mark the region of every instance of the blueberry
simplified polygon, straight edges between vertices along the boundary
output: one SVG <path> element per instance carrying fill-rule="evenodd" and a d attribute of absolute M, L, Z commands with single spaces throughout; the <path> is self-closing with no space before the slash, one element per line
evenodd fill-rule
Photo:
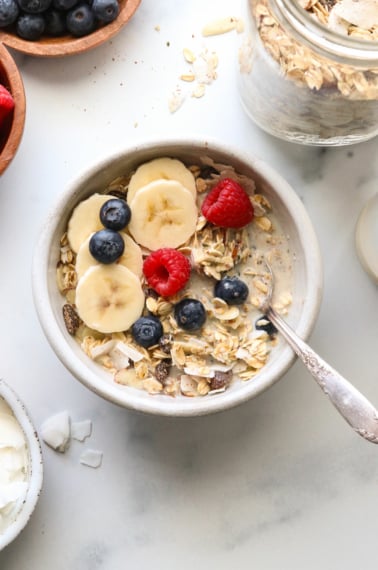
<path fill-rule="evenodd" d="M 40 14 L 21 14 L 17 20 L 16 25 L 16 31 L 17 35 L 24 39 L 32 41 L 38 41 L 44 32 L 45 28 L 45 21 L 44 17 Z"/>
<path fill-rule="evenodd" d="M 98 261 L 105 264 L 109 264 L 115 262 L 123 253 L 125 245 L 122 236 L 116 231 L 108 229 L 104 229 L 93 234 L 89 242 L 89 249 L 92 256 Z"/>
<path fill-rule="evenodd" d="M 46 12 L 45 17 L 45 21 L 46 25 L 45 30 L 45 34 L 56 37 L 60 36 L 65 34 L 67 30 L 66 27 L 66 20 L 64 12 L 52 9 Z"/>
<path fill-rule="evenodd" d="M 206 312 L 202 303 L 196 299 L 186 298 L 177 303 L 174 310 L 174 316 L 179 326 L 183 329 L 189 331 L 200 329 L 206 320 Z"/>
<path fill-rule="evenodd" d="M 59 10 L 66 11 L 71 10 L 77 3 L 78 5 L 78 0 L 52 0 L 52 5 L 54 9 Z"/>
<path fill-rule="evenodd" d="M 277 333 L 277 329 L 276 328 L 273 324 L 266 316 L 263 316 L 256 320 L 255 324 L 255 328 L 258 330 L 262 330 L 266 332 L 269 336 L 273 336 Z"/>
<path fill-rule="evenodd" d="M 148 316 L 144 317 L 141 317 L 132 325 L 131 332 L 134 339 L 136 343 L 145 348 L 150 347 L 158 343 L 159 340 L 163 334 L 163 329 L 162 325 L 160 321 L 157 317 L 153 316 Z"/>
<path fill-rule="evenodd" d="M 131 218 L 131 210 L 126 201 L 118 198 L 113 198 L 106 201 L 103 205 L 100 210 L 100 219 L 103 225 L 107 228 L 115 230 L 122 230 L 129 222 Z"/>
<path fill-rule="evenodd" d="M 4 27 L 10 25 L 15 22 L 19 14 L 19 8 L 17 2 L 14 0 L 0 0 L 0 27 Z"/>
<path fill-rule="evenodd" d="M 90 34 L 96 27 L 96 21 L 93 13 L 90 7 L 86 4 L 81 4 L 71 9 L 73 10 L 68 11 L 66 21 L 67 29 L 73 36 L 78 37 L 84 36 Z"/>
<path fill-rule="evenodd" d="M 239 305 L 243 304 L 246 300 L 248 296 L 249 292 L 248 286 L 241 280 L 237 277 L 231 277 L 227 276 L 222 279 L 216 283 L 214 290 L 214 295 L 219 298 L 223 299 L 227 304 L 232 305 Z"/>
<path fill-rule="evenodd" d="M 22 11 L 28 14 L 41 14 L 47 10 L 50 6 L 52 0 L 17 0 L 19 6 Z"/>
<path fill-rule="evenodd" d="M 98 21 L 102 23 L 107 24 L 115 20 L 119 13 L 119 5 L 117 0 L 93 0 L 92 5 L 92 9 L 95 16 Z"/>
<path fill-rule="evenodd" d="M 24 12 L 30 14 L 39 14 L 46 11 L 50 6 L 52 0 L 17 0 L 20 9 Z"/>

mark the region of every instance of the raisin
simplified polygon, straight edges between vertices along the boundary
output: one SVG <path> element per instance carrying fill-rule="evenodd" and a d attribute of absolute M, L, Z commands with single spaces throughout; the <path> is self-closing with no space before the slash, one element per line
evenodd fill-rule
<path fill-rule="evenodd" d="M 219 173 L 215 168 L 209 165 L 204 165 L 206 166 L 201 167 L 200 174 L 201 178 L 206 179 L 204 180 L 211 178 L 212 175 L 218 175 Z"/>
<path fill-rule="evenodd" d="M 74 335 L 79 327 L 81 323 L 81 321 L 73 306 L 67 303 L 62 308 L 63 317 L 67 331 L 72 335 Z"/>
<path fill-rule="evenodd" d="M 172 345 L 172 341 L 173 339 L 171 334 L 163 334 L 159 340 L 159 346 L 162 351 L 166 354 L 170 354 L 171 349 Z"/>
<path fill-rule="evenodd" d="M 169 359 L 165 359 L 156 365 L 155 370 L 155 375 L 156 379 L 164 385 L 164 382 L 168 376 L 171 366 L 171 360 Z"/>
<path fill-rule="evenodd" d="M 215 376 L 211 379 L 210 384 L 210 389 L 211 391 L 215 390 L 219 390 L 226 389 L 229 385 L 231 381 L 232 377 L 232 372 L 231 370 L 226 372 L 219 371 L 215 371 Z"/>
<path fill-rule="evenodd" d="M 123 190 L 113 189 L 109 191 L 106 193 L 117 198 L 121 199 L 126 200 L 126 192 Z"/>

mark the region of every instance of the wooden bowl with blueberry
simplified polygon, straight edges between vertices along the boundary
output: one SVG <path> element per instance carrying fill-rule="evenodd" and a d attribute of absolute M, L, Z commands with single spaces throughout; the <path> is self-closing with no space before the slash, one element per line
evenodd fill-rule
<path fill-rule="evenodd" d="M 0 175 L 4 172 L 13 159 L 17 151 L 21 141 L 24 129 L 26 106 L 24 88 L 22 78 L 16 65 L 8 50 L 4 46 L 0 44 Z"/>
<path fill-rule="evenodd" d="M 10 47 L 26 54 L 43 57 L 52 57 L 72 55 L 84 52 L 99 46 L 117 34 L 120 30 L 130 19 L 138 8 L 141 0 L 0 0 L 0 42 Z"/>

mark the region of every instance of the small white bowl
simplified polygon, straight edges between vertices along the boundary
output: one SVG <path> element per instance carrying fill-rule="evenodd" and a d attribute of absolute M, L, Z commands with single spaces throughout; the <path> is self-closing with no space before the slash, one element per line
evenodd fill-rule
<path fill-rule="evenodd" d="M 46 220 L 35 250 L 32 279 L 35 306 L 45 335 L 59 358 L 71 373 L 87 387 L 99 395 L 124 407 L 153 414 L 172 416 L 196 416 L 224 410 L 254 397 L 275 383 L 289 368 L 295 360 L 295 355 L 282 339 L 273 350 L 268 362 L 252 381 L 233 383 L 225 392 L 199 398 L 181 397 L 174 398 L 164 395 L 151 395 L 141 390 L 116 384 L 109 373 L 88 358 L 67 331 L 62 318 L 62 298 L 56 283 L 56 269 L 59 256 L 59 243 L 73 208 L 82 200 L 94 192 L 103 191 L 107 184 L 118 176 L 133 171 L 139 164 L 157 157 L 167 156 L 179 158 L 188 164 L 196 162 L 199 156 L 206 155 L 221 163 L 231 165 L 238 171 L 255 179 L 258 189 L 266 195 L 279 218 L 284 231 L 289 236 L 291 247 L 296 259 L 294 275 L 293 302 L 290 311 L 289 321 L 299 335 L 306 340 L 312 330 L 320 307 L 322 284 L 322 267 L 317 239 L 305 208 L 294 190 L 268 165 L 240 149 L 214 141 L 195 139 L 166 139 L 147 142 L 139 146 L 124 149 L 89 168 L 77 177 L 62 194 Z"/>
<path fill-rule="evenodd" d="M 25 406 L 10 386 L 4 380 L 0 379 L 0 397 L 8 404 L 24 433 L 28 452 L 28 465 L 27 480 L 28 486 L 24 500 L 19 509 L 4 532 L 0 533 L 0 551 L 15 539 L 27 524 L 34 510 L 39 498 L 42 487 L 43 477 L 43 464 L 41 448 L 38 436 L 35 428 Z"/>

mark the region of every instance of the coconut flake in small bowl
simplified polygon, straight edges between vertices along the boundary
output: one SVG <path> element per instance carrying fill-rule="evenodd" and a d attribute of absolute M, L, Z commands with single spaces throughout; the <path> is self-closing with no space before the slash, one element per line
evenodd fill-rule
<path fill-rule="evenodd" d="M 0 379 L 0 551 L 16 538 L 26 525 L 31 517 L 38 500 L 42 486 L 43 474 L 43 468 L 41 448 L 36 431 L 23 403 L 7 383 Z"/>

